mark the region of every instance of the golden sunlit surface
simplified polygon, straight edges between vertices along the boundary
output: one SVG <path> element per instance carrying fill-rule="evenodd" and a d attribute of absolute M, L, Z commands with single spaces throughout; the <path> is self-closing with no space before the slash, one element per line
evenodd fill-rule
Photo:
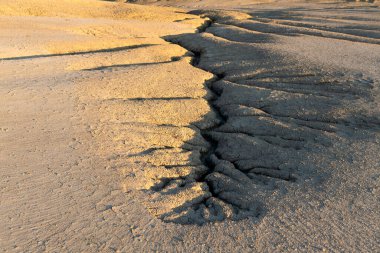
<path fill-rule="evenodd" d="M 213 1 L 139 1 L 135 2 L 86 0 L 0 0 L 0 221 L 0 249 L 6 252 L 319 252 L 377 252 L 380 209 L 378 198 L 380 137 L 379 73 L 380 51 L 380 15 L 378 3 L 370 1 Z"/>

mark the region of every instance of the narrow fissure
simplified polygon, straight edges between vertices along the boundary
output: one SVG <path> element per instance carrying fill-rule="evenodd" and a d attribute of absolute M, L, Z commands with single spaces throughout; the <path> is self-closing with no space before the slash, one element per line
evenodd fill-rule
<path fill-rule="evenodd" d="M 225 75 L 221 74 L 217 74 L 211 73 L 215 76 L 209 80 L 205 81 L 205 87 L 211 92 L 212 98 L 207 100 L 211 108 L 216 114 L 219 121 L 216 125 L 206 129 L 200 129 L 200 132 L 203 138 L 210 144 L 210 148 L 205 152 L 201 152 L 201 160 L 204 166 L 208 167 L 208 170 L 196 180 L 199 182 L 205 182 L 207 185 L 212 196 L 218 198 L 217 194 L 213 188 L 212 184 L 206 179 L 207 176 L 213 173 L 215 169 L 215 165 L 212 161 L 212 155 L 217 157 L 216 150 L 218 143 L 212 136 L 211 132 L 225 123 L 226 119 L 223 115 L 218 107 L 214 104 L 217 99 L 220 95 L 218 92 L 213 89 L 213 84 L 223 79 Z M 199 68 L 200 59 L 203 52 L 186 49 L 193 54 L 191 62 L 190 62 L 192 66 Z M 212 20 L 207 20 L 202 26 L 197 29 L 198 33 L 202 33 L 206 31 L 216 21 Z M 181 46 L 180 43 L 175 43 Z M 169 40 L 167 41 L 173 43 L 173 42 Z M 208 72 L 208 70 L 202 69 Z M 204 203 L 207 199 L 203 201 Z"/>
<path fill-rule="evenodd" d="M 195 180 L 207 184 L 211 196 L 199 202 L 193 206 L 194 211 L 202 205 L 207 205 L 208 200 L 211 198 L 216 198 L 232 206 L 236 215 L 240 211 L 250 211 L 243 206 L 239 207 L 234 201 L 231 201 L 227 198 L 223 197 L 222 191 L 215 189 L 212 181 L 208 179 L 208 176 L 216 172 L 216 165 L 225 160 L 216 153 L 218 146 L 218 141 L 213 136 L 213 132 L 217 132 L 215 130 L 226 123 L 227 117 L 222 112 L 220 108 L 216 105 L 216 101 L 220 98 L 221 92 L 213 87 L 215 83 L 224 79 L 226 74 L 220 73 L 213 73 L 207 69 L 199 67 L 202 55 L 202 50 L 192 50 L 177 41 L 172 41 L 166 37 L 166 41 L 176 44 L 185 48 L 192 53 L 191 65 L 211 73 L 215 76 L 205 82 L 205 86 L 211 94 L 211 98 L 207 99 L 210 107 L 218 119 L 218 123 L 211 127 L 204 129 L 199 129 L 203 138 L 210 144 L 208 150 L 201 153 L 201 163 L 208 169 Z M 251 170 L 251 173 L 256 175 L 259 177 L 269 177 L 286 181 L 294 181 L 295 179 L 289 174 L 285 175 L 283 171 L 275 172 L 267 171 L 269 172 L 257 171 Z M 198 33 L 206 32 L 208 28 L 212 26 L 215 22 L 213 19 L 206 22 L 198 29 Z M 230 162 L 235 169 L 240 172 L 245 174 L 249 179 L 248 173 L 241 170 L 239 168 L 235 163 Z M 257 211 L 255 215 L 257 217 L 262 213 Z"/>

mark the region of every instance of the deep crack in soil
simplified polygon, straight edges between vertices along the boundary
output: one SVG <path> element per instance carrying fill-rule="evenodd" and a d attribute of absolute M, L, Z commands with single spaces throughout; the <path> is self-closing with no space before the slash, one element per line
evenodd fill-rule
<path fill-rule="evenodd" d="M 201 161 L 208 169 L 202 176 L 197 179 L 197 182 L 206 182 L 210 192 L 214 198 L 220 198 L 219 194 L 215 191 L 212 183 L 208 180 L 208 176 L 215 172 L 215 168 L 220 161 L 223 160 L 216 152 L 219 141 L 212 137 L 212 132 L 226 123 L 227 117 L 223 115 L 219 107 L 215 103 L 221 95 L 213 88 L 213 84 L 224 79 L 224 74 L 219 74 L 211 73 L 215 75 L 213 78 L 205 82 L 205 86 L 210 92 L 212 96 L 208 100 L 209 104 L 212 109 L 216 114 L 219 120 L 218 123 L 211 127 L 200 131 L 203 138 L 210 144 L 209 149 L 205 152 L 201 152 Z M 266 170 L 257 170 L 253 174 L 263 175 L 280 179 L 288 181 L 294 181 L 297 179 L 289 174 L 276 173 L 272 171 Z M 191 64 L 195 67 L 200 68 L 199 63 L 202 56 L 202 51 L 188 50 L 192 53 L 192 57 Z M 206 32 L 208 28 L 212 26 L 215 20 L 210 19 L 205 22 L 205 24 L 198 28 L 198 33 L 202 33 Z M 226 202 L 236 207 L 233 203 L 229 203 L 228 199 L 220 199 Z M 199 203 L 200 204 L 204 204 L 207 202 L 208 198 Z M 233 163 L 230 165 L 237 169 Z M 257 215 L 258 217 L 260 213 L 258 211 Z M 206 68 L 202 70 L 208 71 Z M 175 43 L 181 45 L 182 47 L 181 43 Z M 173 41 L 167 40 L 169 42 Z"/>

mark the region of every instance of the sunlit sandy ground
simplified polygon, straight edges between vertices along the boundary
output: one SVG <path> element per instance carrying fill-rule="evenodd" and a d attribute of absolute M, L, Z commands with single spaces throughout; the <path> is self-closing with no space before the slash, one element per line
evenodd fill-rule
<path fill-rule="evenodd" d="M 0 249 L 6 252 L 79 251 L 91 252 L 184 251 L 209 252 L 356 251 L 375 252 L 379 245 L 379 155 L 380 150 L 379 109 L 380 20 L 377 4 L 316 4 L 282 1 L 257 5 L 246 1 L 203 1 L 195 3 L 161 2 L 157 4 L 191 8 L 215 8 L 234 9 L 239 12 L 196 12 L 192 16 L 183 9 L 143 6 L 103 1 L 14 1 L 0 0 L 0 221 Z M 213 167 L 207 159 L 213 155 L 226 162 Z"/>

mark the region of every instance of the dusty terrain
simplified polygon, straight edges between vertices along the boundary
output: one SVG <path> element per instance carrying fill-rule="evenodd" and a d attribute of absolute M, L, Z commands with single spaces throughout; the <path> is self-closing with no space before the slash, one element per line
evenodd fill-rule
<path fill-rule="evenodd" d="M 377 3 L 277 1 L 167 1 L 148 6 L 92 0 L 60 1 L 20 1 L 0 0 L 0 221 L 0 249 L 4 252 L 96 252 L 148 252 L 152 251 L 181 252 L 378 252 L 380 247 L 380 171 L 380 71 L 380 9 Z"/>

